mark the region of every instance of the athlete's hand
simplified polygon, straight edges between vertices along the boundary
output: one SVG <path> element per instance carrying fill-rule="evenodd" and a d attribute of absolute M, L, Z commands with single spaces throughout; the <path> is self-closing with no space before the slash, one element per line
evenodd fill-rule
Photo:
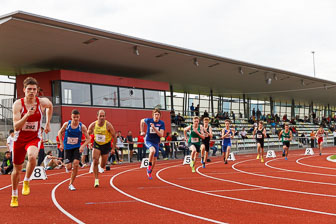
<path fill-rule="evenodd" d="M 50 124 L 51 123 L 46 123 L 44 132 L 47 134 L 51 131 Z"/>
<path fill-rule="evenodd" d="M 150 123 L 151 128 L 155 129 L 153 128 L 155 128 L 154 123 Z"/>
<path fill-rule="evenodd" d="M 27 115 L 28 117 L 34 114 L 36 110 L 34 106 L 33 106 L 27 111 Z"/>
<path fill-rule="evenodd" d="M 145 136 L 145 132 L 142 131 L 140 134 L 141 136 Z"/>
<path fill-rule="evenodd" d="M 79 150 L 81 154 L 84 150 L 84 149 L 82 145 L 79 149 Z"/>
<path fill-rule="evenodd" d="M 62 151 L 64 150 L 64 147 L 63 143 L 61 143 L 59 148 L 61 152 Z"/>

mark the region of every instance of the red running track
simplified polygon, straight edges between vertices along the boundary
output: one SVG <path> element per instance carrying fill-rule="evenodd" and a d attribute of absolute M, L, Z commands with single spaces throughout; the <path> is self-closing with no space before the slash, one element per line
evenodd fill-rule
<path fill-rule="evenodd" d="M 2 223 L 107 223 L 228 223 L 336 223 L 336 164 L 327 161 L 326 157 L 335 152 L 335 148 L 328 148 L 323 151 L 324 155 L 304 156 L 304 150 L 291 151 L 287 162 L 279 154 L 274 158 L 267 159 L 265 164 L 255 159 L 255 155 L 236 155 L 236 161 L 231 161 L 226 166 L 218 156 L 205 169 L 198 167 L 197 172 L 193 173 L 188 165 L 183 166 L 181 160 L 165 161 L 159 161 L 153 174 L 153 180 L 148 180 L 144 169 L 139 167 L 139 163 L 127 164 L 112 166 L 111 170 L 100 175 L 100 188 L 93 188 L 94 179 L 93 175 L 88 173 L 88 169 L 81 169 L 75 183 L 76 191 L 67 190 L 69 174 L 61 170 L 47 171 L 48 179 L 44 181 L 31 181 L 31 194 L 27 196 L 19 195 L 19 208 L 9 208 L 11 190 L 9 176 L 0 176 L 0 204 L 2 211 Z"/>

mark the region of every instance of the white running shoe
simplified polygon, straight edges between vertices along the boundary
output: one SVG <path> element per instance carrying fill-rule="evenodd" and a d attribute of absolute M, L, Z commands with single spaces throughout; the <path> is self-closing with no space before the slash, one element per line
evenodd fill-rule
<path fill-rule="evenodd" d="M 76 189 L 71 183 L 68 188 L 69 188 L 70 191 L 75 191 Z"/>

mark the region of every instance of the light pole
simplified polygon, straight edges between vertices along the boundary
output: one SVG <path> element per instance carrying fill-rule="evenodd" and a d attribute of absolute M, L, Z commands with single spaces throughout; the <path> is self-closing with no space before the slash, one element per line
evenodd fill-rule
<path fill-rule="evenodd" d="M 315 51 L 310 52 L 312 53 L 313 57 L 313 65 L 314 73 L 314 77 L 316 77 L 315 68 L 315 59 L 314 54 L 315 56 Z"/>

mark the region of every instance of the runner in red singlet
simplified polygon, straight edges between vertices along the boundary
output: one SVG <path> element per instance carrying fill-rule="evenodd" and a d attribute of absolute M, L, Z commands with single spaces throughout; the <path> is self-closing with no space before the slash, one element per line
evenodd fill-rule
<path fill-rule="evenodd" d="M 322 155 L 322 151 L 323 145 L 324 136 L 327 136 L 327 132 L 325 132 L 322 125 L 320 125 L 320 127 L 317 131 L 315 137 L 317 140 L 318 145 L 319 149 L 319 153 L 320 157 Z"/>
<path fill-rule="evenodd" d="M 20 178 L 20 173 L 22 169 L 26 154 L 28 153 L 28 162 L 22 190 L 22 195 L 27 195 L 30 193 L 29 182 L 31 176 L 36 165 L 36 158 L 38 154 L 41 140 L 41 128 L 43 112 L 46 109 L 46 120 L 45 131 L 46 133 L 50 132 L 50 120 L 52 116 L 53 106 L 51 102 L 46 98 L 38 98 L 37 96 L 38 84 L 35 78 L 29 77 L 23 81 L 25 97 L 17 100 L 13 105 L 13 119 L 15 134 L 13 152 L 13 159 L 14 169 L 11 176 L 12 184 L 12 199 L 10 205 L 12 207 L 18 207 L 18 186 Z"/>

